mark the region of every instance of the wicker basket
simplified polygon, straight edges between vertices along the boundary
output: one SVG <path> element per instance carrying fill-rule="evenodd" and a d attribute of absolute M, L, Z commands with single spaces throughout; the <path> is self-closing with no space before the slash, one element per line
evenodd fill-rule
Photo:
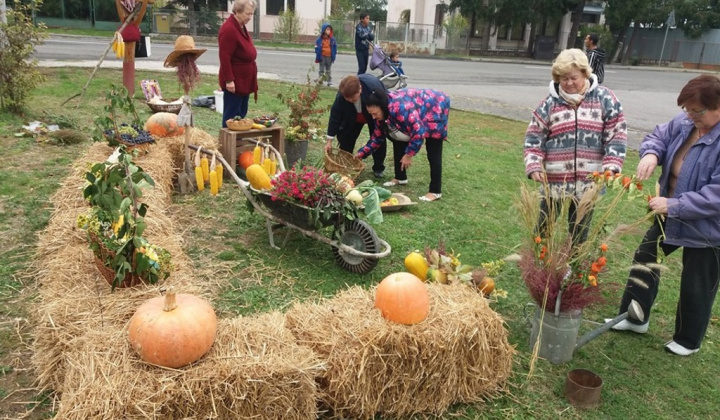
<path fill-rule="evenodd" d="M 112 286 L 115 278 L 115 271 L 105 265 L 103 261 L 114 257 L 114 252 L 106 248 L 100 239 L 94 234 L 88 233 L 89 240 L 97 245 L 99 255 L 94 255 L 94 261 L 98 270 L 108 283 L 108 284 Z M 145 284 L 145 282 L 141 277 L 127 273 L 122 282 L 115 287 L 123 288 L 128 287 L 133 287 L 141 284 Z"/>
<path fill-rule="evenodd" d="M 245 119 L 237 120 L 231 119 L 226 121 L 228 129 L 235 131 L 247 131 L 252 128 L 253 120 L 251 119 Z"/>
<path fill-rule="evenodd" d="M 353 179 L 357 178 L 364 169 L 365 165 L 362 161 L 355 159 L 351 153 L 335 148 L 334 148 L 325 154 L 324 159 L 324 169 L 327 174 L 338 173 L 349 177 Z"/>
<path fill-rule="evenodd" d="M 149 107 L 154 113 L 161 112 L 166 112 L 178 114 L 182 107 L 183 103 L 177 103 L 157 104 L 149 102 L 146 102 Z M 170 100 L 170 102 L 174 102 L 178 98 Z"/>

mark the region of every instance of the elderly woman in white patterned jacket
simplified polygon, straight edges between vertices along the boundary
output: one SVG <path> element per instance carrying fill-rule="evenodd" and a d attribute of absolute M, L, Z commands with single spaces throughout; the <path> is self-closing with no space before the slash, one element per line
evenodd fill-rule
<path fill-rule="evenodd" d="M 569 230 L 575 246 L 586 240 L 592 215 L 591 211 L 580 220 L 576 220 L 577 204 L 583 193 L 592 182 L 587 176 L 595 171 L 619 173 L 622 168 L 626 152 L 626 124 L 622 106 L 611 90 L 599 84 L 589 65 L 586 55 L 580 49 L 567 49 L 559 54 L 552 66 L 552 80 L 549 86 L 550 93 L 534 112 L 526 132 L 524 146 L 524 158 L 527 177 L 539 183 L 547 183 L 548 196 L 544 195 L 540 203 L 541 209 L 538 231 L 541 236 L 547 226 L 548 215 L 559 215 L 563 200 L 571 200 L 568 213 Z"/>

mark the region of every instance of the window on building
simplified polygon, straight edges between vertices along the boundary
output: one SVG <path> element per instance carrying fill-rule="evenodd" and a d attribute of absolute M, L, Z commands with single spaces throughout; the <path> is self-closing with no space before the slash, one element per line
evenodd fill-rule
<path fill-rule="evenodd" d="M 277 16 L 284 11 L 285 0 L 267 0 L 266 7 L 266 15 L 273 15 Z M 287 6 L 289 10 L 295 10 L 295 0 L 287 0 Z"/>
<path fill-rule="evenodd" d="M 445 19 L 445 15 L 447 6 L 443 4 L 438 4 L 435 9 L 435 13 L 434 24 L 437 32 L 436 36 L 443 37 L 443 24 Z"/>

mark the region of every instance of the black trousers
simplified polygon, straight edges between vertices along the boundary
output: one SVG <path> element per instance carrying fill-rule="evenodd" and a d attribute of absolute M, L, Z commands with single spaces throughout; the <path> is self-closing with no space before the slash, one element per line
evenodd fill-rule
<path fill-rule="evenodd" d="M 427 159 L 430 166 L 430 177 L 429 192 L 438 194 L 442 193 L 442 152 L 444 140 L 432 139 L 426 139 L 425 144 L 427 155 Z M 401 160 L 405 153 L 408 143 L 391 139 L 393 146 L 393 150 L 395 179 L 400 180 L 407 180 L 407 173 L 401 169 Z"/>
<path fill-rule="evenodd" d="M 369 59 L 369 50 L 364 50 L 366 51 L 356 51 L 356 56 L 358 64 L 358 70 L 357 75 L 364 74 L 367 72 L 368 65 Z"/>
<path fill-rule="evenodd" d="M 366 124 L 355 124 L 349 127 L 345 127 L 337 133 L 337 139 L 339 143 L 339 148 L 344 151 L 348 152 L 355 155 L 356 151 L 356 142 Z M 386 142 L 382 142 L 381 147 L 372 153 L 373 161 L 373 165 L 372 170 L 375 172 L 382 172 L 385 170 L 385 166 L 384 162 L 387 154 L 387 147 Z"/>
<path fill-rule="evenodd" d="M 695 248 L 683 247 L 683 265 L 680 282 L 680 295 L 676 311 L 674 341 L 690 350 L 699 348 L 709 324 L 712 308 L 717 291 L 720 272 L 720 247 Z M 626 312 L 631 300 L 636 300 L 643 309 L 646 323 L 649 319 L 650 310 L 658 293 L 660 274 L 659 269 L 651 264 L 657 262 L 658 246 L 666 256 L 681 247 L 657 241 L 661 238 L 664 222 L 657 222 L 648 230 L 634 255 L 633 263 L 622 299 L 619 313 Z"/>
<path fill-rule="evenodd" d="M 578 203 L 576 198 L 568 198 L 570 201 L 568 211 L 568 230 L 572 239 L 572 249 L 576 249 L 576 247 L 586 241 L 588 235 L 593 213 L 592 211 L 588 211 L 581 220 L 577 221 L 577 205 Z M 545 198 L 540 201 L 540 213 L 536 231 L 537 235 L 544 237 L 547 231 L 550 218 L 554 220 L 560 215 L 562 206 L 565 201 L 561 199 Z"/>

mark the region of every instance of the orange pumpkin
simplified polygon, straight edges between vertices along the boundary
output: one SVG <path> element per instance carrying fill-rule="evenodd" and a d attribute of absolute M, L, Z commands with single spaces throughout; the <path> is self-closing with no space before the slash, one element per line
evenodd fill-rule
<path fill-rule="evenodd" d="M 188 294 L 177 294 L 170 288 L 164 297 L 150 299 L 141 305 L 130 320 L 128 330 L 130 344 L 138 353 L 143 360 L 152 364 L 172 368 L 180 368 L 198 360 L 209 351 L 215 339 L 217 327 L 217 318 L 211 305 L 206 301 L 196 296 Z"/>
<path fill-rule="evenodd" d="M 144 128 L 147 131 L 151 134 L 158 137 L 172 137 L 182 135 L 186 129 L 177 125 L 177 114 L 165 112 L 159 112 L 152 115 L 146 122 Z"/>
<path fill-rule="evenodd" d="M 238 157 L 238 163 L 242 169 L 246 169 L 251 165 L 254 163 L 254 155 L 253 151 L 246 151 L 241 153 Z"/>
<path fill-rule="evenodd" d="M 416 276 L 410 273 L 404 272 L 400 272 L 391 274 L 382 280 L 378 286 L 375 293 L 375 307 L 380 309 L 383 317 L 393 322 L 408 325 L 416 324 L 423 321 L 427 316 L 429 312 L 429 296 L 425 284 Z"/>

